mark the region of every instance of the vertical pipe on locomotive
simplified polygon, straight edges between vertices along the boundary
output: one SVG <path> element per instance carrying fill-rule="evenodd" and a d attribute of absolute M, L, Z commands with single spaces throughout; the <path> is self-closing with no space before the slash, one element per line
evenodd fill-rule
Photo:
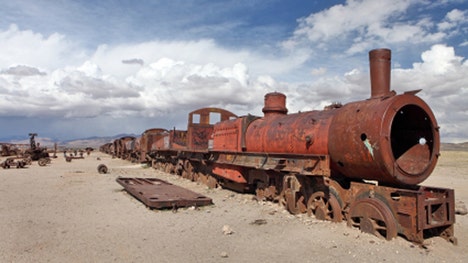
<path fill-rule="evenodd" d="M 371 85 L 371 98 L 377 98 L 387 96 L 390 92 L 390 85 L 391 63 L 391 50 L 387 49 L 376 49 L 369 52 L 370 75 Z"/>

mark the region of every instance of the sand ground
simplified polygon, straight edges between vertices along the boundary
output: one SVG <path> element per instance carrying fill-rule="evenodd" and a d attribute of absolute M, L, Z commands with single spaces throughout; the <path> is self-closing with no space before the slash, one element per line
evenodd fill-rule
<path fill-rule="evenodd" d="M 465 262 L 468 258 L 468 216 L 456 215 L 455 234 L 459 241 L 457 247 L 439 237 L 426 240 L 424 249 L 400 237 L 390 241 L 385 241 L 346 226 L 346 222 L 336 223 L 319 221 L 306 215 L 292 216 L 277 204 L 254 201 L 252 195 L 240 194 L 221 189 L 209 189 L 203 185 L 124 161 L 94 151 L 90 156 L 67 163 L 61 155 L 45 168 L 34 163 L 26 169 L 16 169 L 0 170 L 0 262 L 346 262 L 400 262 L 406 260 L 413 262 Z M 184 187 L 212 198 L 214 205 L 197 208 L 180 209 L 176 212 L 169 210 L 152 210 L 125 192 L 115 179 L 119 177 L 156 177 Z M 457 202 L 468 203 L 468 152 L 443 152 L 435 172 L 423 185 L 454 188 Z M 109 174 L 98 174 L 97 167 L 100 163 L 109 166 Z M 230 230 L 230 234 L 223 232 L 223 227 Z"/>

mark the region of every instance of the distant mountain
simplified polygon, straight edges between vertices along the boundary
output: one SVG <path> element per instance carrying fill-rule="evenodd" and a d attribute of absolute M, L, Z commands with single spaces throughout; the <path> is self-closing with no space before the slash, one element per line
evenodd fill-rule
<path fill-rule="evenodd" d="M 91 147 L 97 149 L 102 145 L 107 143 L 112 142 L 116 139 L 126 136 L 131 136 L 138 137 L 133 134 L 118 134 L 113 136 L 102 136 L 104 137 L 95 136 L 84 138 L 65 140 L 62 141 L 40 136 L 35 137 L 35 142 L 40 144 L 40 146 L 49 148 L 53 148 L 57 144 L 58 149 L 71 148 L 82 148 Z M 0 142 L 7 143 L 20 144 L 29 145 L 30 141 L 29 137 L 21 136 L 13 136 L 15 137 L 1 138 Z"/>
<path fill-rule="evenodd" d="M 441 143 L 441 150 L 446 151 L 468 151 L 468 142 L 465 142 L 461 143 Z"/>
<path fill-rule="evenodd" d="M 50 148 L 54 147 L 55 142 L 59 148 L 82 148 L 91 147 L 97 149 L 102 145 L 107 143 L 112 142 L 117 139 L 123 137 L 128 136 L 139 137 L 134 134 L 118 134 L 113 136 L 104 136 L 100 137 L 98 136 L 60 141 L 49 138 L 43 137 L 36 137 L 35 140 L 42 146 Z M 468 151 L 468 142 L 461 143 L 441 143 L 441 151 Z M 7 143 L 21 144 L 25 144 L 29 145 L 29 137 L 25 138 L 24 136 L 16 136 L 14 137 L 4 138 L 0 138 L 0 142 Z"/>

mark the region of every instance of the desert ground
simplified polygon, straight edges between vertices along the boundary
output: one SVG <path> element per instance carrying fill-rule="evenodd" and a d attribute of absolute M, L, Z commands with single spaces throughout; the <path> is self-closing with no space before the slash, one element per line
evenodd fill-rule
<path fill-rule="evenodd" d="M 388 241 L 363 233 L 358 230 L 347 227 L 345 222 L 335 223 L 320 221 L 305 215 L 293 216 L 275 203 L 255 201 L 252 195 L 235 193 L 225 189 L 209 189 L 203 185 L 140 165 L 117 159 L 95 151 L 90 156 L 66 162 L 62 155 L 52 160 L 51 164 L 41 168 L 36 162 L 24 169 L 0 169 L 0 262 L 404 262 L 465 262 L 468 258 L 468 215 L 456 215 L 455 231 L 458 246 L 438 237 L 427 239 L 423 246 L 415 245 L 401 237 Z M 213 199 L 213 205 L 172 210 L 152 210 L 130 195 L 115 181 L 117 177 L 156 177 L 207 196 Z M 457 203 L 468 205 L 468 152 L 443 151 L 434 173 L 422 185 L 454 188 Z M 108 174 L 99 174 L 96 167 L 104 163 L 109 169 Z"/>

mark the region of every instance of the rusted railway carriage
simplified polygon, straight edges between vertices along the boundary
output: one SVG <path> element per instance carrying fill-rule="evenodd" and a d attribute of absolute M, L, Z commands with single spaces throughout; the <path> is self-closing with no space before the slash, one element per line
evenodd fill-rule
<path fill-rule="evenodd" d="M 223 109 L 210 107 L 212 108 L 204 108 L 193 111 L 189 113 L 187 130 L 178 130 L 174 129 L 166 132 L 163 136 L 154 142 L 151 147 L 151 151 L 148 155 L 153 159 L 153 167 L 163 169 L 168 172 L 175 172 L 189 179 L 196 180 L 200 175 L 200 180 L 207 182 L 210 173 L 206 166 L 206 162 L 208 157 L 210 145 L 212 144 L 212 135 L 215 123 L 237 118 L 235 114 Z M 213 187 L 217 184 L 211 180 Z"/>
<path fill-rule="evenodd" d="M 165 136 L 168 132 L 166 129 L 157 128 L 153 128 L 147 130 L 143 132 L 140 138 L 140 143 L 139 141 L 140 149 L 139 156 L 138 160 L 141 162 L 151 162 L 151 158 L 148 154 L 152 151 L 152 147 L 154 143 L 158 141 Z"/>
<path fill-rule="evenodd" d="M 286 95 L 277 92 L 266 94 L 262 117 L 248 115 L 236 119 L 234 114 L 218 109 L 222 117 L 218 123 L 208 123 L 210 108 L 198 110 L 189 114 L 189 123 L 187 131 L 169 131 L 161 138 L 152 144 L 150 154 L 155 168 L 163 168 L 168 172 L 174 172 L 192 180 L 200 180 L 212 187 L 218 185 L 238 191 L 255 193 L 257 198 L 281 202 L 292 214 L 307 213 L 321 219 L 337 222 L 346 220 L 348 225 L 390 240 L 399 234 L 414 242 L 421 243 L 427 236 L 441 236 L 455 243 L 453 227 L 455 220 L 454 191 L 450 189 L 423 186 L 419 185 L 430 175 L 436 165 L 439 154 L 439 128 L 430 107 L 412 91 L 399 94 L 390 90 L 390 49 L 380 49 L 369 52 L 371 80 L 371 95 L 369 99 L 345 104 L 333 104 L 324 110 L 287 114 Z M 193 117 L 196 113 L 200 114 L 200 122 L 196 123 Z"/>
<path fill-rule="evenodd" d="M 135 146 L 135 139 L 137 139 L 133 136 L 124 136 L 114 141 L 113 145 L 114 155 L 119 158 L 124 159 L 129 159 L 130 155 L 132 151 Z"/>

